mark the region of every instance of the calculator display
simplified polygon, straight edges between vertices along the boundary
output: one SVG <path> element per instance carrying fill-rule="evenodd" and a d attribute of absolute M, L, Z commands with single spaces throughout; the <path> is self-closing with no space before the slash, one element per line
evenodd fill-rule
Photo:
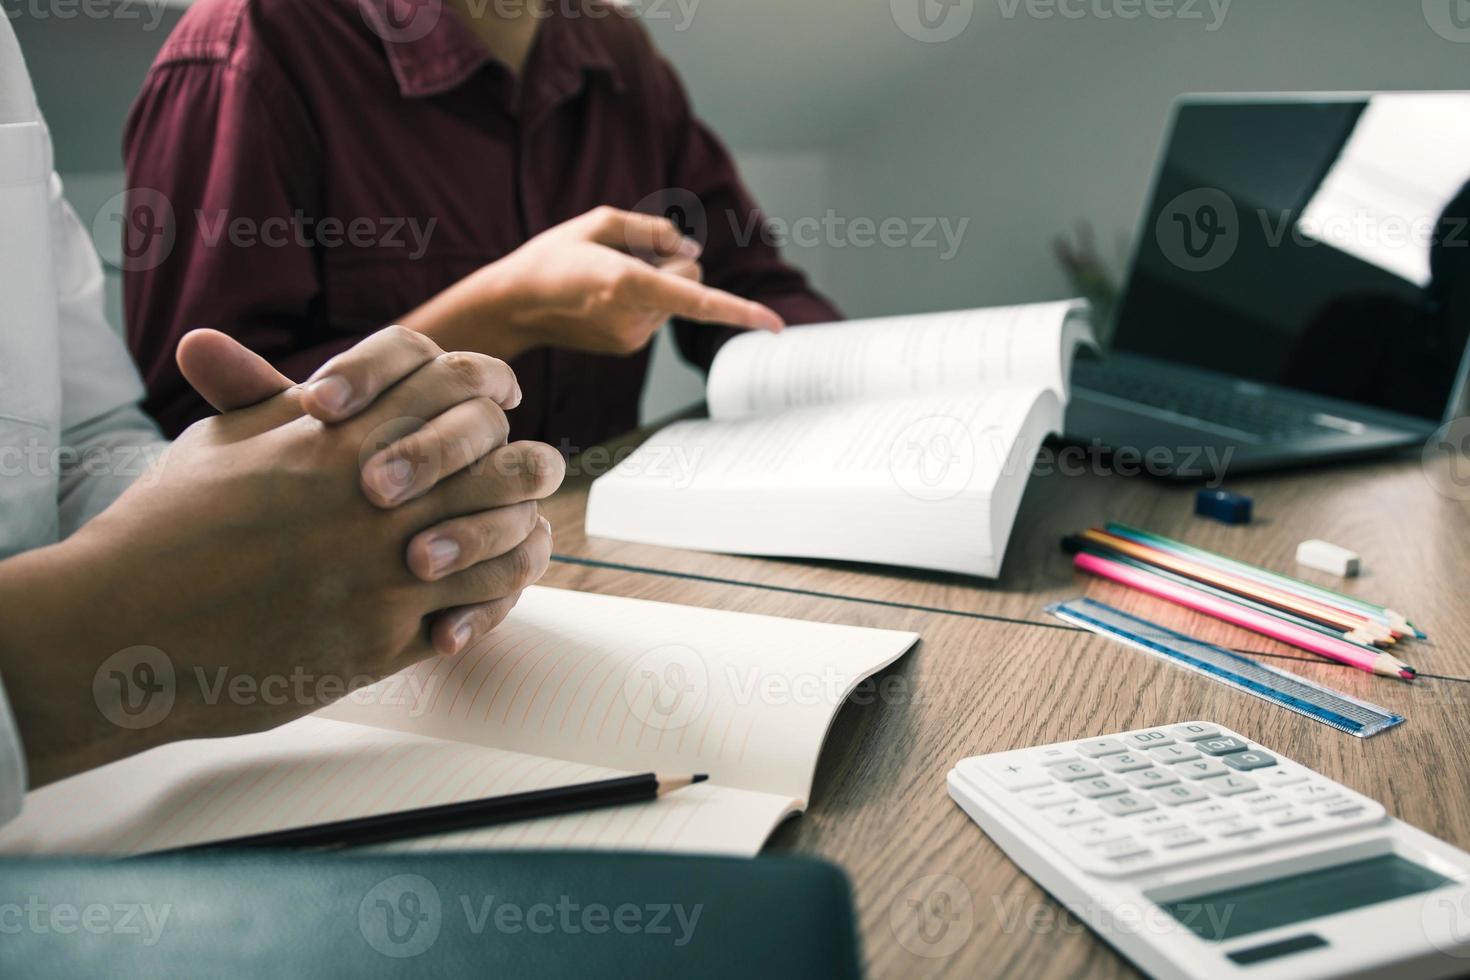
<path fill-rule="evenodd" d="M 1449 883 L 1451 879 L 1392 854 L 1254 884 L 1161 903 L 1160 907 L 1203 940 L 1216 942 L 1431 891 Z"/>

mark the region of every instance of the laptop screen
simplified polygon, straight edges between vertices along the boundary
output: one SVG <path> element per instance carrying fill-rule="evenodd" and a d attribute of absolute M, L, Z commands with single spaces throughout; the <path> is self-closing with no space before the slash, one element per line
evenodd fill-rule
<path fill-rule="evenodd" d="M 1470 333 L 1470 93 L 1404 94 L 1308 101 L 1224 102 L 1201 100 L 1181 103 L 1115 325 L 1114 348 L 1438 421 L 1446 411 Z"/>

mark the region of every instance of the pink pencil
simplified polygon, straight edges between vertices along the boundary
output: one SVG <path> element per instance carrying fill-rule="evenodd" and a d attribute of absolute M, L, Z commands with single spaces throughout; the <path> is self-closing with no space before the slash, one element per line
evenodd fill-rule
<path fill-rule="evenodd" d="M 1408 680 L 1415 676 L 1415 672 L 1387 653 L 1373 653 L 1256 611 L 1180 585 L 1144 571 L 1085 552 L 1074 555 L 1074 565 L 1079 569 L 1302 649 L 1371 673 Z"/>

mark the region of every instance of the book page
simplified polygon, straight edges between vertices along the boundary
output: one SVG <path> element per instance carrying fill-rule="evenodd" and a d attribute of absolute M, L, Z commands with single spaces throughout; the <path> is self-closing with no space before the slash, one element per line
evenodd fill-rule
<path fill-rule="evenodd" d="M 710 372 L 707 395 L 711 418 L 728 421 L 803 407 L 943 394 L 982 393 L 1009 386 L 1049 387 L 1065 402 L 1072 354 L 1089 335 L 1083 320 L 1087 307 L 1084 301 L 1061 302 L 804 326 L 774 334 L 751 332 L 732 339 L 719 352 Z"/>
<path fill-rule="evenodd" d="M 1032 465 L 1047 433 L 1060 429 L 1062 412 L 1055 396 L 1041 388 L 1005 388 L 997 391 L 837 406 L 818 406 L 738 420 L 684 421 L 659 431 L 618 467 L 594 483 L 587 503 L 587 534 L 664 546 L 730 553 L 858 561 L 991 576 L 995 575 Z"/>
<path fill-rule="evenodd" d="M 806 802 L 822 741 L 841 704 L 863 678 L 896 660 L 919 639 L 915 634 L 791 620 L 537 587 L 527 590 L 510 619 L 486 639 L 456 657 L 428 661 L 320 712 L 320 717 L 625 771 L 708 774 L 713 783 Z"/>
<path fill-rule="evenodd" d="M 444 741 L 309 717 L 263 734 L 171 744 L 29 793 L 21 816 L 0 830 L 0 853 L 18 855 L 77 853 L 134 854 L 381 813 L 595 781 L 631 774 L 571 762 Z M 788 799 L 703 783 L 653 801 L 404 841 L 374 850 L 531 847 L 679 851 L 753 856 L 793 804 Z"/>

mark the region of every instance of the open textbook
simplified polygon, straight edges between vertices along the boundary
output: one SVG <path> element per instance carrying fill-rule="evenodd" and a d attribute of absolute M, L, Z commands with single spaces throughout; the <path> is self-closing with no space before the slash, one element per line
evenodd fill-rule
<path fill-rule="evenodd" d="M 895 661 L 919 639 L 915 634 L 806 622 L 539 588 L 528 589 L 511 618 L 490 637 L 458 656 L 426 662 L 296 722 L 263 734 L 171 744 L 31 792 L 19 817 L 0 831 L 0 854 L 139 853 L 355 817 L 592 781 L 648 771 L 710 774 L 710 781 L 650 802 L 402 842 L 395 849 L 538 847 L 674 851 L 754 855 L 780 821 L 806 807 L 820 747 L 840 705 L 863 679 Z M 214 680 L 180 671 L 173 684 L 221 690 Z"/>
<path fill-rule="evenodd" d="M 711 368 L 707 391 L 710 419 L 681 422 L 659 432 L 591 488 L 586 517 L 587 534 L 665 546 L 742 554 L 849 560 L 996 577 L 1031 468 L 1047 434 L 1060 433 L 1072 362 L 1078 345 L 1092 343 L 1086 303 L 1077 301 L 799 327 L 777 335 L 749 333 L 725 344 Z"/>

